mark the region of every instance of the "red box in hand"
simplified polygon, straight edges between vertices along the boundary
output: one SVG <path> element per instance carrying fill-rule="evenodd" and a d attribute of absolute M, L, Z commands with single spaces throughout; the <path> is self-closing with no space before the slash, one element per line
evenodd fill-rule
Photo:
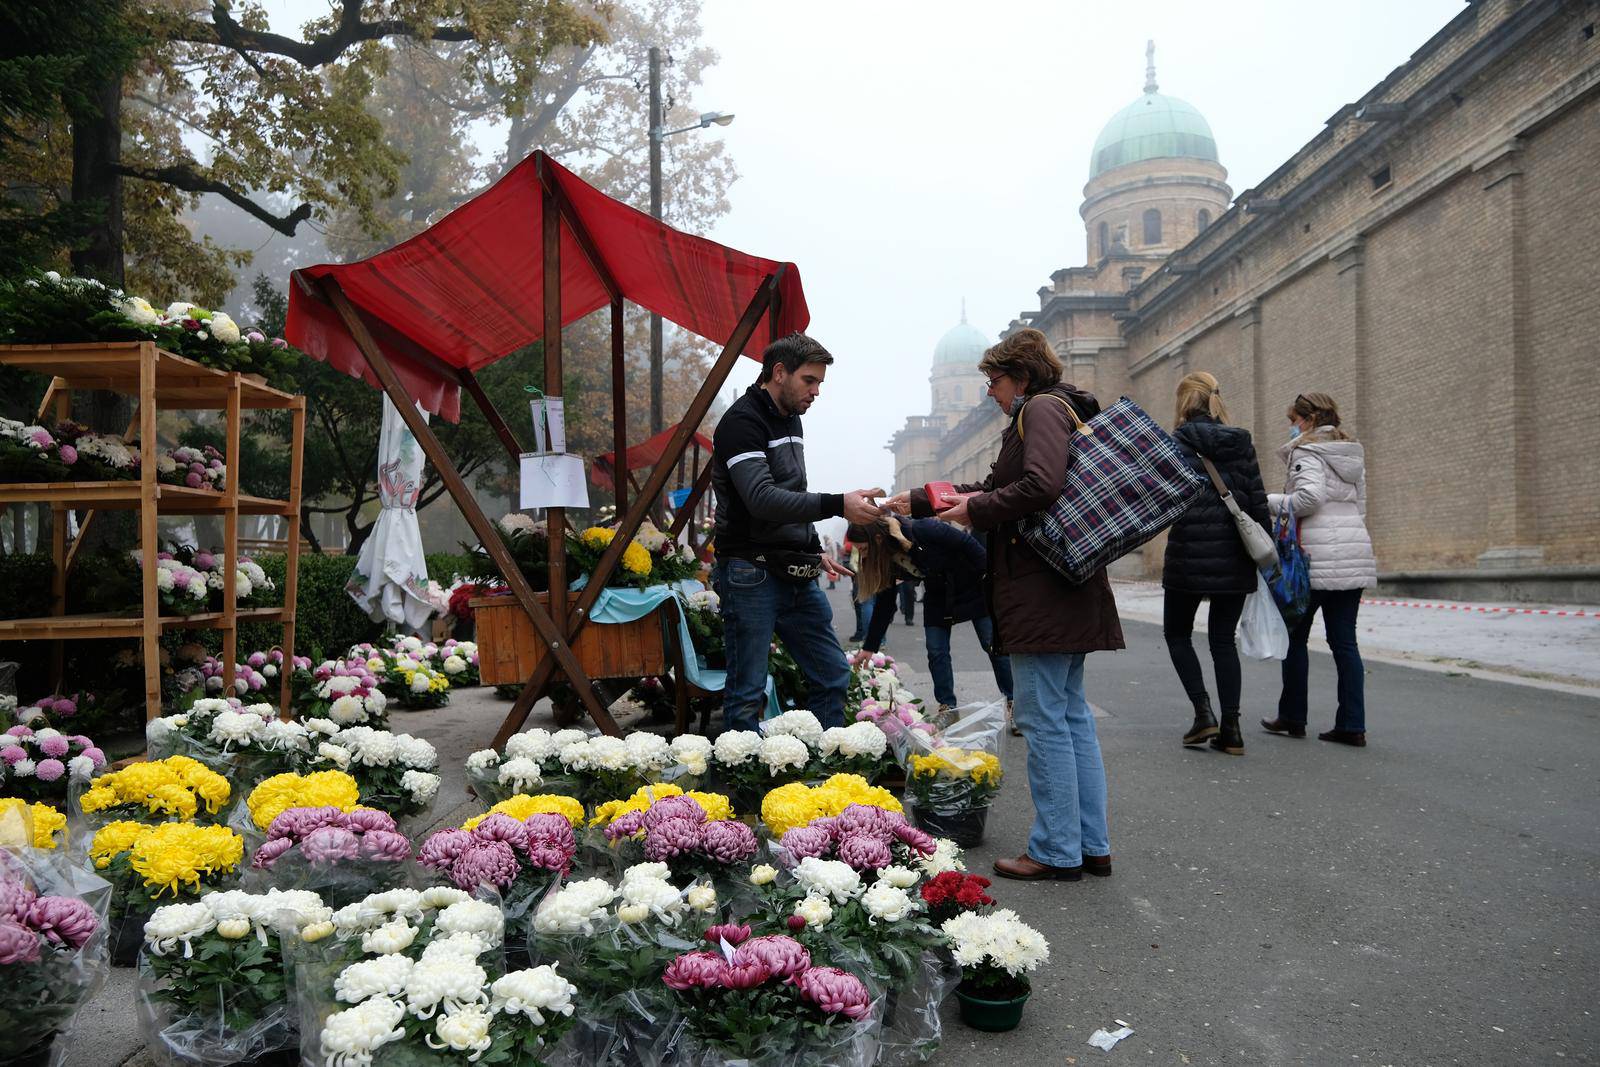
<path fill-rule="evenodd" d="M 932 508 L 937 512 L 949 509 L 959 502 L 959 497 L 952 483 L 944 481 L 926 483 L 924 488 Z"/>

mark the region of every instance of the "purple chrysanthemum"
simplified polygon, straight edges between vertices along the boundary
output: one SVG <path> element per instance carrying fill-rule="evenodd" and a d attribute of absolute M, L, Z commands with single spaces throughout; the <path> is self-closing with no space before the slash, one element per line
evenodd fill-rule
<path fill-rule="evenodd" d="M 470 891 L 482 885 L 503 889 L 515 881 L 520 869 L 515 853 L 510 845 L 502 841 L 475 841 L 470 844 L 455 861 L 450 875 L 457 888 Z"/>
<path fill-rule="evenodd" d="M 744 822 L 725 820 L 708 823 L 702 829 L 701 850 L 710 858 L 724 864 L 732 864 L 745 860 L 756 852 L 758 843 L 753 831 Z"/>

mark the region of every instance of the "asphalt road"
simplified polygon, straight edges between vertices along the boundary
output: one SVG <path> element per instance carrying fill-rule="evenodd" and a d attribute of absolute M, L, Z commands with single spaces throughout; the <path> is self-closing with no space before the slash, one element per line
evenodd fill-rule
<path fill-rule="evenodd" d="M 1278 689 L 1277 663 L 1245 663 L 1245 755 L 1238 757 L 1180 747 L 1189 712 L 1156 625 L 1125 621 L 1129 650 L 1091 655 L 1086 675 L 1089 700 L 1107 714 L 1097 721 L 1109 779 L 1114 877 L 1073 883 L 1020 883 L 998 880 L 994 892 L 1050 938 L 1052 959 L 1038 975 L 1022 1029 L 998 1038 L 954 1026 L 939 1063 L 978 1057 L 995 1064 L 1132 1063 L 1215 1064 L 1514 1064 L 1600 1061 L 1600 699 L 1371 663 L 1367 676 L 1369 748 L 1267 736 L 1254 722 L 1273 713 Z M 1017 740 L 1003 756 L 1008 775 L 982 847 L 969 853 L 970 869 L 986 872 L 992 858 L 1021 852 L 1031 819 L 1023 743 Z M 988 665 L 968 626 L 954 641 L 958 688 L 963 701 L 994 696 Z M 1312 653 L 1313 728 L 1332 726 L 1334 674 L 1330 657 Z M 888 651 L 913 669 L 926 669 L 921 630 L 895 620 Z M 1108 1053 L 1086 1045 L 1090 1033 L 1124 1019 L 1136 1032 Z"/>

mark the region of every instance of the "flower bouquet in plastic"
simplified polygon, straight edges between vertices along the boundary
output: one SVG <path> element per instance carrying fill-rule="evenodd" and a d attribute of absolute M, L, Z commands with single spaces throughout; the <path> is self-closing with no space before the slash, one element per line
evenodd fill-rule
<path fill-rule="evenodd" d="M 872 997 L 860 977 L 840 968 L 815 965 L 811 953 L 795 939 L 782 935 L 751 937 L 749 928 L 726 925 L 715 929 L 713 948 L 681 954 L 663 972 L 662 983 L 674 993 L 680 1013 L 672 1028 L 681 1032 L 675 1063 L 707 1066 L 736 1063 L 750 1067 L 804 1067 L 824 1063 L 838 1067 L 866 1067 L 876 1061 L 878 1022 Z M 664 1045 L 676 1035 L 664 1035 Z"/>
<path fill-rule="evenodd" d="M 419 865 L 449 880 L 455 887 L 471 892 L 487 887 L 498 893 L 503 903 L 511 946 L 519 951 L 526 944 L 533 907 L 560 878 L 570 872 L 577 847 L 572 825 L 562 813 L 536 813 L 521 819 L 497 811 L 469 821 L 470 828 L 445 828 L 434 833 L 419 847 Z"/>
<path fill-rule="evenodd" d="M 874 722 L 862 719 L 848 726 L 827 728 L 823 731 L 818 746 L 817 770 L 823 774 L 848 773 L 860 775 L 870 782 L 878 780 L 897 767 L 891 751 L 887 734 Z"/>
<path fill-rule="evenodd" d="M 907 798 L 911 816 L 918 825 L 938 836 L 948 837 L 967 848 L 982 841 L 989 806 L 1004 777 L 999 752 L 1005 726 L 1004 703 L 995 701 L 962 715 L 937 740 L 921 734 L 913 735 L 906 753 Z"/>
<path fill-rule="evenodd" d="M 1013 910 L 1001 909 L 987 913 L 966 911 L 943 922 L 940 929 L 963 973 L 957 992 L 963 1021 L 980 1030 L 1008 1030 L 1016 1027 L 1031 988 L 1027 974 L 1049 958 L 1048 943 L 1039 932 L 1021 921 Z"/>
<path fill-rule="evenodd" d="M 232 824 L 254 847 L 258 847 L 266 838 L 274 821 L 283 813 L 292 808 L 332 808 L 342 812 L 350 812 L 360 804 L 360 787 L 353 777 L 341 771 L 325 770 L 306 773 L 283 773 L 266 778 L 253 787 L 232 820 Z"/>
<path fill-rule="evenodd" d="M 771 837 L 779 840 L 789 829 L 807 825 L 818 819 L 839 815 L 852 805 L 867 805 L 898 813 L 902 811 L 901 802 L 885 788 L 871 785 L 858 774 L 834 774 L 815 787 L 793 782 L 771 790 L 762 798 L 760 808 L 762 821 Z"/>
<path fill-rule="evenodd" d="M 341 727 L 363 725 L 385 730 L 388 725 L 388 696 L 382 691 L 380 680 L 364 661 L 352 659 L 346 662 L 327 660 L 311 671 L 297 667 L 293 678 L 294 704 L 302 719 L 326 718 Z"/>
<path fill-rule="evenodd" d="M 78 798 L 78 805 L 93 827 L 112 821 L 157 823 L 172 819 L 183 821 L 221 821 L 226 819 L 234 794 L 228 779 L 190 756 L 173 755 L 165 758 L 135 763 L 92 779 L 88 787 Z"/>
<path fill-rule="evenodd" d="M 0 980 L 5 981 L 6 995 L 0 999 L 0 1062 L 28 1067 L 70 1062 L 63 1050 L 52 1047 L 63 1043 L 57 1037 L 69 1031 L 76 1015 L 102 985 L 107 972 L 106 919 L 111 889 L 105 881 L 64 860 L 0 852 Z"/>
<path fill-rule="evenodd" d="M 24 724 L 9 727 L 0 738 L 0 793 L 33 801 L 47 802 L 60 808 L 68 801 L 69 784 L 82 785 L 106 765 L 106 757 L 90 738 L 81 734 L 68 734 L 49 727 L 35 729 Z"/>
<path fill-rule="evenodd" d="M 87 852 L 96 869 L 113 887 L 110 915 L 113 963 L 131 965 L 139 948 L 144 921 L 163 903 L 198 897 L 206 890 L 226 887 L 235 877 L 243 857 L 244 842 L 240 835 L 225 826 L 200 826 L 183 821 L 154 825 L 124 820 L 109 823 L 95 832 Z"/>
<path fill-rule="evenodd" d="M 587 805 L 596 805 L 610 799 L 630 795 L 638 786 L 655 783 L 667 769 L 676 765 L 677 759 L 669 743 L 659 735 L 641 731 L 619 738 L 601 735 L 570 742 L 559 750 L 558 757 L 566 773 L 577 782 L 575 795 Z"/>
<path fill-rule="evenodd" d="M 249 781 L 298 768 L 311 752 L 311 736 L 302 723 L 279 719 L 276 707 L 267 703 L 245 705 L 236 699 L 206 697 L 195 700 L 186 711 L 153 719 L 146 724 L 147 753 L 155 760 L 175 755 L 188 756 L 229 772 L 236 780 Z"/>
<path fill-rule="evenodd" d="M 162 1059 L 215 1064 L 250 1061 L 275 1051 L 298 1047 L 297 1022 L 283 955 L 282 939 L 316 927 L 331 929 L 332 911 L 317 894 L 301 890 L 281 891 L 275 888 L 258 895 L 237 890 L 204 894 L 197 902 L 169 904 L 156 909 L 144 926 L 136 1001 L 145 1043 Z"/>
<path fill-rule="evenodd" d="M 67 817 L 59 810 L 51 805 L 35 802 L 31 803 L 21 798 L 0 798 L 0 847 L 18 849 L 30 847 L 41 850 L 55 850 L 66 841 Z"/>
<path fill-rule="evenodd" d="M 904 706 L 920 711 L 920 701 L 904 684 L 897 673 L 895 660 L 887 654 L 861 651 L 850 656 L 851 670 L 846 693 L 845 716 L 847 723 L 859 719 L 859 710 L 865 703 L 873 702 L 881 706 L 893 708 Z"/>
<path fill-rule="evenodd" d="M 296 968 L 303 1024 L 302 1062 L 339 1067 L 356 1064 L 389 1067 L 479 1063 L 517 1067 L 537 1067 L 550 1061 L 551 1050 L 571 1025 L 576 988 L 551 966 L 505 970 L 500 950 L 503 928 L 500 908 L 448 886 L 418 891 L 397 890 L 339 910 L 333 921 L 343 954 Z"/>
<path fill-rule="evenodd" d="M 705 881 L 725 890 L 734 866 L 747 864 L 759 849 L 759 842 L 749 826 L 737 820 L 727 797 L 717 793 L 684 792 L 666 784 L 642 788 L 626 800 L 598 807 L 593 823 L 603 827 L 602 833 L 624 863 L 665 863 L 676 880 L 698 883 Z"/>
<path fill-rule="evenodd" d="M 566 746 L 586 739 L 588 735 L 580 729 L 566 729 L 550 732 L 539 727 L 510 736 L 502 753 L 492 749 L 482 749 L 471 754 L 466 761 L 467 780 L 471 789 L 485 803 L 493 804 L 519 793 L 555 793 L 576 793 L 577 779 L 567 775 L 559 754 Z"/>
<path fill-rule="evenodd" d="M 437 793 L 441 780 L 435 771 L 438 763 L 437 752 L 431 743 L 409 734 L 396 734 L 361 725 L 330 731 L 333 723 L 325 721 L 306 723 L 320 739 L 304 764 L 311 771 L 336 770 L 346 772 L 358 782 L 361 804 L 382 809 L 399 819 L 418 816 L 427 811 Z"/>
<path fill-rule="evenodd" d="M 937 735 L 937 730 L 933 723 L 927 721 L 918 707 L 913 704 L 888 704 L 869 699 L 862 702 L 855 712 L 855 723 L 870 722 L 877 726 L 885 735 L 896 759 L 903 764 L 910 748 L 916 741 L 915 735 L 921 734 L 925 739 Z"/>
<path fill-rule="evenodd" d="M 255 849 L 244 883 L 247 888 L 283 887 L 317 892 L 331 905 L 340 906 L 376 892 L 404 885 L 410 875 L 411 843 L 388 814 L 366 807 L 345 812 L 336 807 L 295 807 L 281 812 L 267 828 L 267 840 Z"/>
<path fill-rule="evenodd" d="M 765 735 L 752 731 L 726 731 L 719 735 L 713 745 L 714 778 L 740 807 L 753 807 L 757 799 L 773 787 L 821 775 L 819 752 L 823 729 L 809 710 L 792 710 L 765 722 L 762 727 Z"/>

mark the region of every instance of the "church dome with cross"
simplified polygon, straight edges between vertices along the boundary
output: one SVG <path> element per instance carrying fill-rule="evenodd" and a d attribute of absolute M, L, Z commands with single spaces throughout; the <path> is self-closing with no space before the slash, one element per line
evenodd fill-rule
<path fill-rule="evenodd" d="M 1110 117 L 1091 150 L 1089 180 L 1080 212 L 1085 219 L 1088 241 L 1088 262 L 1094 264 L 1112 254 L 1165 255 L 1188 242 L 1226 210 L 1231 196 L 1213 132 L 1201 112 L 1184 100 L 1159 92 L 1152 41 L 1146 47 L 1146 76 L 1142 95 Z"/>
<path fill-rule="evenodd" d="M 977 367 L 984 352 L 994 341 L 968 322 L 963 300 L 961 319 L 940 338 L 934 347 L 931 381 L 933 403 L 932 412 L 934 416 L 961 415 L 983 396 L 983 383 Z"/>

